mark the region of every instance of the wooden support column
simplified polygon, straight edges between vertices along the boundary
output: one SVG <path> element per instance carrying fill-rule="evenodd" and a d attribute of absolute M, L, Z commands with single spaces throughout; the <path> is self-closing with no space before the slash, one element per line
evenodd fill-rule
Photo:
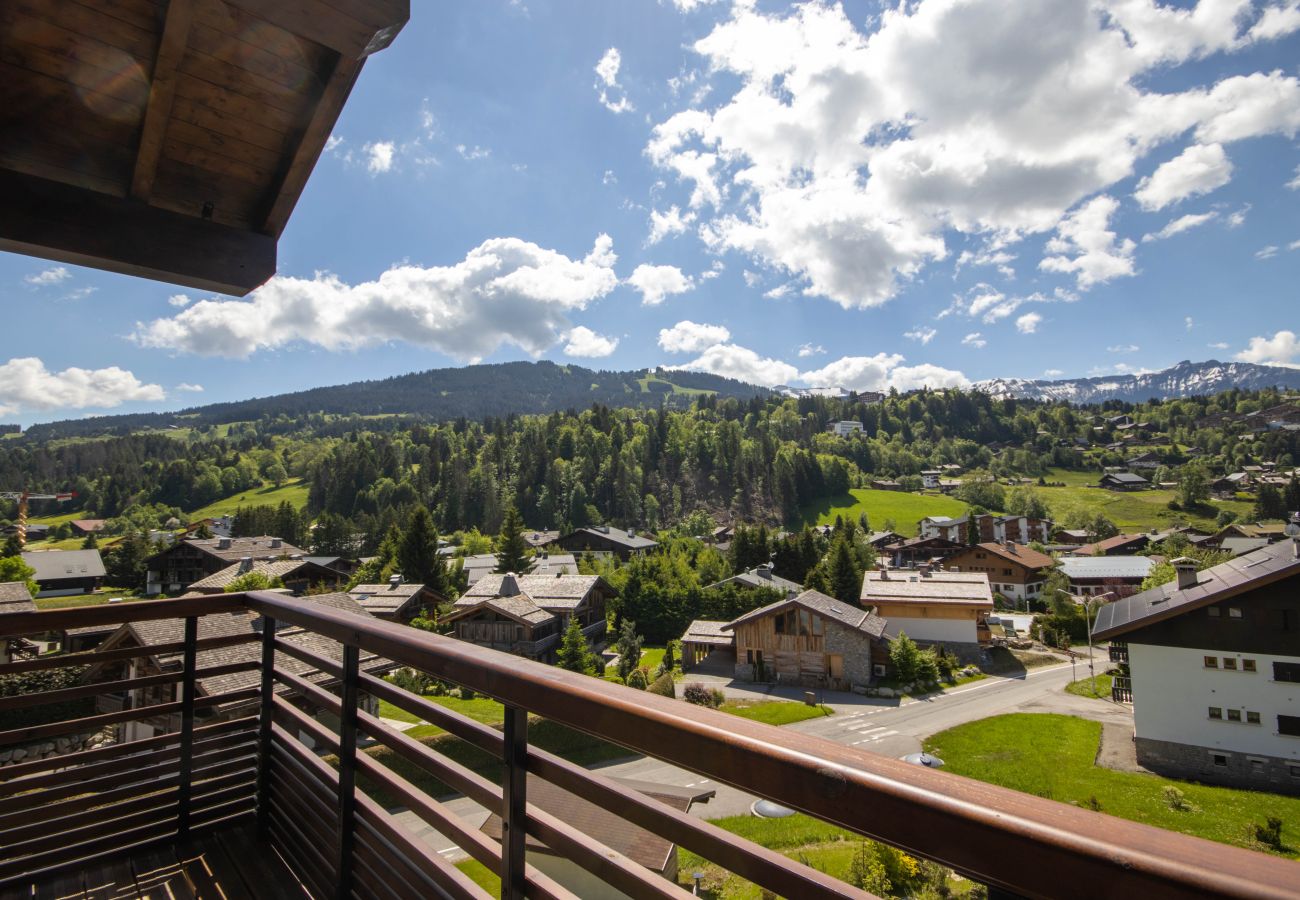
<path fill-rule="evenodd" d="M 167 7 L 162 33 L 151 79 L 151 85 L 135 161 L 130 194 L 139 200 L 147 200 L 151 194 L 174 97 L 176 76 L 186 51 L 193 11 L 192 0 L 170 0 Z"/>
<path fill-rule="evenodd" d="M 188 835 L 191 811 L 193 764 L 193 741 L 196 683 L 198 616 L 187 616 L 184 621 L 183 675 L 181 683 L 180 782 L 178 786 L 178 835 L 182 840 Z"/>
<path fill-rule="evenodd" d="M 527 826 L 526 798 L 527 754 L 527 710 L 507 704 L 505 708 L 503 759 L 505 766 L 502 788 L 502 855 L 501 894 L 502 900 L 524 900 L 526 887 L 525 871 Z"/>
<path fill-rule="evenodd" d="M 359 650 L 358 646 L 345 644 L 343 650 L 343 674 L 341 689 L 337 855 L 337 879 L 335 897 L 339 900 L 349 900 L 352 895 L 353 861 L 355 842 L 355 816 L 356 802 L 355 785 L 356 763 L 356 743 L 358 726 L 357 703 L 358 696 Z"/>
<path fill-rule="evenodd" d="M 272 729 L 273 721 L 275 645 L 276 624 L 273 618 L 265 615 L 262 619 L 262 629 L 260 703 L 256 797 L 257 820 L 259 832 L 264 835 L 269 831 L 270 800 L 270 786 L 269 771 L 272 752 Z"/>

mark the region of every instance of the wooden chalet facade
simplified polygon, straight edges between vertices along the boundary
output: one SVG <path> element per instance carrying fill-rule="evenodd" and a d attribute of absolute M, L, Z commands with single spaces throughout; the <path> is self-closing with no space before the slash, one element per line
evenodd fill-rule
<path fill-rule="evenodd" d="M 867 610 L 841 602 L 814 590 L 808 590 L 791 599 L 779 601 L 746 614 L 722 626 L 721 631 L 734 633 L 736 658 L 735 678 L 751 681 L 769 681 L 842 690 L 869 685 L 888 661 L 886 621 Z"/>
<path fill-rule="evenodd" d="M 576 529 L 559 537 L 555 542 L 557 546 L 570 553 L 589 552 L 612 554 L 625 561 L 634 555 L 647 552 L 658 547 L 658 542 L 631 529 L 626 530 L 607 525 L 601 525 Z"/>
<path fill-rule="evenodd" d="M 1020 544 L 1008 543 L 982 543 L 947 558 L 944 568 L 960 572 L 982 572 L 988 576 L 991 590 L 1015 601 L 1027 603 L 1038 599 L 1046 579 L 1045 571 L 1057 563 L 1052 557 Z"/>
<path fill-rule="evenodd" d="M 277 537 L 261 536 L 257 537 L 243 537 L 185 538 L 172 544 L 147 560 L 146 594 L 182 593 L 192 584 L 244 560 L 261 561 L 306 556 L 305 552 Z"/>
<path fill-rule="evenodd" d="M 460 640 L 542 661 L 552 661 L 570 617 L 576 617 L 588 642 L 596 644 L 604 639 L 606 628 L 606 602 L 614 593 L 613 588 L 599 576 L 567 575 L 519 575 L 509 573 L 486 575 L 457 600 L 442 621 L 454 625 L 454 636 Z"/>
<path fill-rule="evenodd" d="M 984 573 L 953 572 L 924 565 L 914 570 L 882 568 L 865 572 L 861 594 L 861 604 L 889 622 L 890 635 L 905 633 L 919 643 L 944 645 L 966 661 L 972 661 L 981 646 L 987 644 L 991 637 L 986 621 L 994 606 L 988 575 Z"/>
<path fill-rule="evenodd" d="M 1109 490 L 1122 492 L 1144 490 L 1151 487 L 1150 482 L 1144 477 L 1128 472 L 1105 473 L 1099 481 L 1099 487 Z"/>
<path fill-rule="evenodd" d="M 966 549 L 967 544 L 937 537 L 926 538 L 918 537 L 886 545 L 882 549 L 882 557 L 889 559 L 895 567 L 902 568 L 944 560 Z"/>
<path fill-rule="evenodd" d="M 408 623 L 417 616 L 430 616 L 447 603 L 447 598 L 422 584 L 405 582 L 400 574 L 391 575 L 387 584 L 358 584 L 346 592 L 368 612 L 379 619 Z"/>

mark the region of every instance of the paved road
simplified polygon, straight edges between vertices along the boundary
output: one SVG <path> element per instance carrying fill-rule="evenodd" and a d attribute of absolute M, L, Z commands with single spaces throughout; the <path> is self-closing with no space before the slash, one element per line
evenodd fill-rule
<path fill-rule="evenodd" d="M 869 698 L 851 694 L 829 694 L 823 699 L 836 710 L 834 715 L 784 726 L 784 730 L 814 735 L 883 755 L 897 757 L 919 750 L 923 738 L 960 724 L 1010 712 L 1045 712 L 1070 714 L 1131 728 L 1132 714 L 1128 707 L 1065 693 L 1064 688 L 1073 678 L 1070 664 L 1032 669 L 1017 678 L 991 677 L 929 698 L 904 701 Z M 691 812 L 704 819 L 745 813 L 756 797 L 709 780 L 699 774 L 644 756 L 597 766 L 602 774 L 655 783 L 715 789 L 716 795 L 709 803 L 696 805 Z M 453 862 L 465 857 L 452 840 L 439 835 L 411 813 L 399 813 L 399 819 Z M 448 808 L 474 826 L 480 825 L 488 814 L 481 806 L 463 797 L 448 802 Z M 787 688 L 768 692 L 748 686 L 727 689 L 729 694 L 758 698 L 786 695 L 802 697 L 802 692 Z M 1081 678 L 1087 675 L 1086 659 L 1080 659 L 1074 674 Z M 1100 671 L 1105 657 L 1099 653 L 1096 660 Z"/>

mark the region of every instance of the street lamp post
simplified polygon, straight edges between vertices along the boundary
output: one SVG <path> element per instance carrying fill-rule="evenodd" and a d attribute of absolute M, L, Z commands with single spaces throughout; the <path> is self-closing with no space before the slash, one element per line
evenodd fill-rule
<path fill-rule="evenodd" d="M 1087 638 L 1089 654 L 1089 669 L 1091 686 L 1095 697 L 1099 697 L 1095 675 L 1095 669 L 1093 657 L 1092 632 L 1091 603 L 1093 599 L 1087 595 L 1075 595 L 1058 587 L 1057 592 L 1069 596 L 1073 602 L 1081 602 L 1085 610 L 1085 620 L 1087 628 Z"/>

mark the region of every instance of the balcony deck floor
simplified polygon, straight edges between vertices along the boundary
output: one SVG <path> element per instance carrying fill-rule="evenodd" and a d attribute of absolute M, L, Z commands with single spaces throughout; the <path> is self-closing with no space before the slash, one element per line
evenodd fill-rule
<path fill-rule="evenodd" d="M 142 900 L 226 898 L 230 900 L 305 900 L 310 896 L 268 842 L 261 840 L 252 824 L 195 836 L 182 843 L 163 845 L 66 870 L 28 886 L 11 885 L 0 892 L 5 897 L 27 897 L 54 900 Z"/>

